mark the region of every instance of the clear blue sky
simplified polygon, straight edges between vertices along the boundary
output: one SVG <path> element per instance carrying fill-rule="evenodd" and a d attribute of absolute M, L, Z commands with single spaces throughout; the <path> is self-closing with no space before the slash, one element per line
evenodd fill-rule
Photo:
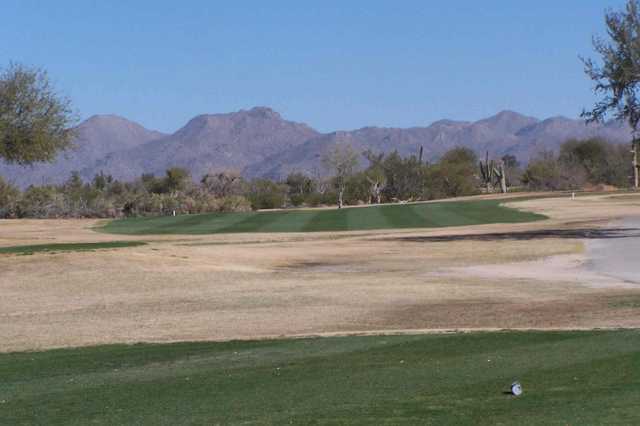
<path fill-rule="evenodd" d="M 508 108 L 541 118 L 557 115 L 576 116 L 595 99 L 577 56 L 592 56 L 591 35 L 604 33 L 603 11 L 608 7 L 622 8 L 624 0 L 458 0 L 267 1 L 87 0 L 67 1 L 3 0 L 0 33 L 0 65 L 5 66 L 10 60 L 46 68 L 60 89 L 71 98 L 82 119 L 98 113 L 116 113 L 158 130 L 173 132 L 196 114 L 234 111 L 258 105 L 272 106 L 290 120 L 303 121 L 320 130 L 352 129 L 368 125 L 408 127 L 427 124 L 442 118 L 475 120 Z"/>

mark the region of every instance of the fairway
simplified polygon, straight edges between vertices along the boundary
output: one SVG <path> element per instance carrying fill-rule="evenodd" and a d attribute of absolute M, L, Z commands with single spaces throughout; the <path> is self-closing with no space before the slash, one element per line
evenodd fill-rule
<path fill-rule="evenodd" d="M 640 334 L 636 331 L 597 331 L 589 332 L 512 332 L 442 335 L 351 337 L 243 342 L 119 345 L 0 355 L 0 424 L 366 424 L 560 424 L 638 424 L 640 417 L 636 407 L 640 388 Z M 515 379 L 522 383 L 525 395 L 515 398 L 505 393 Z"/>
<path fill-rule="evenodd" d="M 110 249 L 132 247 L 137 247 L 147 244 L 143 242 L 131 241 L 116 241 L 112 242 L 88 243 L 73 243 L 51 244 L 28 245 L 20 246 L 0 247 L 0 255 L 5 254 L 30 255 L 37 253 L 54 253 L 70 251 L 77 252 Z"/>
<path fill-rule="evenodd" d="M 229 213 L 186 215 L 174 217 L 134 218 L 112 221 L 100 229 L 108 233 L 136 235 L 169 234 L 204 234 L 227 233 L 348 231 L 386 229 L 415 228 L 430 228 L 497 223 L 518 223 L 545 219 L 545 216 L 504 207 L 499 200 L 467 201 L 406 204 L 392 204 L 358 208 L 280 211 L 240 213 Z"/>

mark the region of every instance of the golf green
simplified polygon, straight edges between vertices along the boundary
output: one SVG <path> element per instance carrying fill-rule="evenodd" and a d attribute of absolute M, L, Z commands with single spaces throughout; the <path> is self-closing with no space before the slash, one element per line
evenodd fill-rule
<path fill-rule="evenodd" d="M 526 222 L 545 219 L 545 216 L 504 207 L 496 200 L 468 201 L 381 205 L 366 207 L 337 209 L 293 210 L 240 213 L 224 213 L 155 217 L 131 218 L 111 221 L 99 230 L 116 234 L 144 235 L 157 234 L 199 234 L 261 232 L 298 232 L 343 231 L 413 228 L 427 228 L 498 223 Z"/>

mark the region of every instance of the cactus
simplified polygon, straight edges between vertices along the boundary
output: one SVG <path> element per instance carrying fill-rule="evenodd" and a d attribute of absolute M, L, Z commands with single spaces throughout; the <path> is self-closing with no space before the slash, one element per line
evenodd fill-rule
<path fill-rule="evenodd" d="M 632 148 L 631 152 L 633 156 L 632 160 L 634 175 L 634 189 L 638 190 L 640 183 L 640 164 L 638 158 L 638 153 L 640 149 L 640 139 L 634 139 L 632 143 Z"/>
<path fill-rule="evenodd" d="M 486 188 L 487 193 L 493 192 L 494 173 L 495 169 L 493 160 L 489 161 L 489 156 L 487 151 L 485 162 L 480 161 L 480 167 L 481 177 L 484 184 Z"/>
<path fill-rule="evenodd" d="M 480 167 L 481 177 L 486 189 L 487 193 L 493 192 L 495 184 L 500 184 L 501 190 L 503 193 L 507 193 L 506 174 L 503 160 L 497 163 L 493 160 L 489 160 L 489 155 L 487 151 L 484 163 L 480 160 Z"/>

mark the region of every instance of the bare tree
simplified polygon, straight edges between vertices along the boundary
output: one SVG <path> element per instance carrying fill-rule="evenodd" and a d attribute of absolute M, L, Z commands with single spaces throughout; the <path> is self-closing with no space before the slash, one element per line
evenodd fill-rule
<path fill-rule="evenodd" d="M 640 165 L 638 160 L 640 141 L 638 133 L 640 120 L 640 102 L 638 98 L 638 91 L 640 87 L 640 5 L 638 0 L 628 0 L 625 9 L 621 11 L 608 11 L 605 15 L 605 22 L 607 27 L 608 41 L 594 36 L 593 43 L 594 49 L 601 57 L 602 64 L 597 64 L 590 59 L 582 59 L 585 66 L 585 72 L 595 83 L 594 91 L 603 96 L 590 111 L 583 111 L 582 116 L 589 121 L 603 121 L 611 111 L 616 119 L 627 121 L 633 131 L 632 148 L 632 162 L 634 173 L 634 185 L 637 190 L 640 183 L 639 169 Z"/>
<path fill-rule="evenodd" d="M 371 196 L 371 202 L 374 202 L 380 205 L 382 193 L 386 186 L 386 180 L 384 164 L 383 162 L 384 158 L 384 153 L 375 154 L 370 150 L 366 150 L 362 155 L 370 162 L 370 166 L 365 172 L 365 176 L 370 185 L 369 191 Z"/>
<path fill-rule="evenodd" d="M 347 178 L 353 174 L 358 162 L 357 155 L 350 145 L 336 145 L 323 159 L 325 166 L 333 173 L 338 194 L 338 208 L 342 208 L 343 204 L 344 190 L 345 192 Z"/>
<path fill-rule="evenodd" d="M 213 173 L 207 173 L 201 180 L 202 186 L 211 194 L 217 197 L 227 197 L 233 195 L 239 195 L 242 191 L 242 186 L 243 182 L 240 173 L 233 171 L 223 171 L 225 172 Z"/>

